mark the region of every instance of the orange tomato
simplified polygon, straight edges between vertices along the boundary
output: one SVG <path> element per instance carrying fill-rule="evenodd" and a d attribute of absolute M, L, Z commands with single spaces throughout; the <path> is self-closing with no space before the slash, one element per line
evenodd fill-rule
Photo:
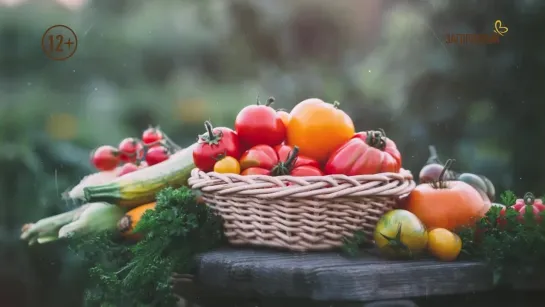
<path fill-rule="evenodd" d="M 300 150 L 300 154 L 322 163 L 326 162 L 332 152 L 344 143 L 348 141 L 355 133 L 354 125 L 350 117 L 343 111 L 338 108 L 339 103 L 330 104 L 316 98 L 312 98 L 303 101 L 296 105 L 290 113 L 290 119 L 288 124 L 286 144 L 292 146 L 298 146 Z"/>
<path fill-rule="evenodd" d="M 465 182 L 457 181 L 443 181 L 436 184 L 420 184 L 409 194 L 406 209 L 415 214 L 429 229 L 438 228 L 444 228 L 452 231 L 460 227 L 469 225 L 473 223 L 478 219 L 484 216 L 490 207 L 490 202 L 484 202 L 478 191 Z"/>
<path fill-rule="evenodd" d="M 288 127 L 288 126 L 290 119 L 290 114 L 283 110 L 278 110 L 277 112 L 277 116 L 281 119 L 285 126 Z"/>
<path fill-rule="evenodd" d="M 228 156 L 226 156 L 215 163 L 213 170 L 215 172 L 219 173 L 223 173 L 240 174 L 241 168 L 240 164 L 238 160 L 232 157 Z"/>
<path fill-rule="evenodd" d="M 452 261 L 456 259 L 460 253 L 462 248 L 462 242 L 459 236 L 452 232 L 446 229 L 442 228 L 435 228 L 428 233 L 428 249 L 430 253 L 439 259 L 443 261 Z"/>

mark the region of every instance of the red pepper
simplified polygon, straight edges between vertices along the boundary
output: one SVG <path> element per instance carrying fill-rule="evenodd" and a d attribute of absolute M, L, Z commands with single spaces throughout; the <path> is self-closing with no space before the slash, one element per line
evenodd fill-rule
<path fill-rule="evenodd" d="M 318 162 L 307 157 L 298 155 L 299 149 L 297 146 L 293 147 L 285 145 L 279 145 L 274 148 L 267 145 L 256 145 L 245 152 L 240 159 L 241 171 L 241 175 L 264 175 L 279 176 L 283 175 L 302 176 L 322 176 L 323 172 L 320 170 Z"/>
<path fill-rule="evenodd" d="M 238 159 L 240 156 L 240 146 L 237 134 L 231 128 L 221 127 L 213 128 L 211 122 L 207 121 L 205 123 L 205 127 L 207 131 L 205 134 L 199 136 L 198 144 L 193 151 L 193 159 L 196 167 L 205 172 L 209 172 L 212 171 L 215 164 L 222 156 L 229 156 Z"/>
<path fill-rule="evenodd" d="M 345 143 L 332 154 L 326 164 L 324 169 L 326 174 L 344 174 L 350 176 L 369 174 L 375 174 L 385 172 L 399 172 L 401 165 L 401 156 L 394 143 L 390 139 L 386 138 L 382 132 L 373 131 L 363 132 L 355 134 L 353 138 Z"/>

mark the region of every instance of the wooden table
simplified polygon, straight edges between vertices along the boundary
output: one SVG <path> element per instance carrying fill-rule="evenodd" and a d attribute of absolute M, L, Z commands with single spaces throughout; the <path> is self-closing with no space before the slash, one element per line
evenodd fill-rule
<path fill-rule="evenodd" d="M 445 263 L 434 260 L 404 261 L 388 261 L 366 253 L 354 258 L 349 258 L 339 253 L 310 253 L 306 254 L 282 252 L 266 250 L 238 249 L 223 249 L 198 256 L 198 267 L 194 282 L 200 290 L 199 296 L 218 296 L 225 300 L 235 297 L 250 299 L 264 298 L 285 301 L 305 300 L 325 303 L 325 307 L 332 302 L 348 302 L 352 303 L 363 302 L 356 305 L 369 306 L 416 306 L 411 299 L 420 297 L 474 293 L 494 289 L 492 272 L 482 263 L 461 261 Z M 513 286 L 525 289 L 531 288 L 538 281 L 527 279 Z"/>

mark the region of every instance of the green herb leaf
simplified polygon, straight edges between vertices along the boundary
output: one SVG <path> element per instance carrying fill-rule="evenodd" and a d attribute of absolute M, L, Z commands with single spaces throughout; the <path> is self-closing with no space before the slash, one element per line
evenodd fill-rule
<path fill-rule="evenodd" d="M 155 210 L 147 210 L 135 230 L 145 235 L 143 239 L 134 245 L 130 245 L 113 233 L 104 233 L 79 239 L 72 244 L 72 248 L 90 264 L 90 287 L 86 290 L 85 301 L 87 306 L 176 306 L 177 298 L 173 295 L 169 281 L 173 273 L 191 273 L 196 255 L 217 247 L 223 243 L 223 236 L 221 219 L 210 211 L 209 207 L 197 203 L 194 195 L 190 189 L 184 187 L 179 189 L 166 188 L 157 195 L 157 204 Z"/>

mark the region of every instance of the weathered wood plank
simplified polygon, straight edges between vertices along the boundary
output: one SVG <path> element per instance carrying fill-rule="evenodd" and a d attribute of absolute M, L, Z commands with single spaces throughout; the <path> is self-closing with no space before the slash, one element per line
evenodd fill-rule
<path fill-rule="evenodd" d="M 493 286 L 492 274 L 483 264 L 474 262 L 457 262 L 445 263 L 432 260 L 408 261 L 387 261 L 371 255 L 367 255 L 356 258 L 347 258 L 337 253 L 316 253 L 302 254 L 260 250 L 242 249 L 224 249 L 201 255 L 198 260 L 198 268 L 197 281 L 203 286 L 225 291 L 234 295 L 292 298 L 306 298 L 318 301 L 370 301 L 424 296 L 469 293 L 490 290 Z"/>

